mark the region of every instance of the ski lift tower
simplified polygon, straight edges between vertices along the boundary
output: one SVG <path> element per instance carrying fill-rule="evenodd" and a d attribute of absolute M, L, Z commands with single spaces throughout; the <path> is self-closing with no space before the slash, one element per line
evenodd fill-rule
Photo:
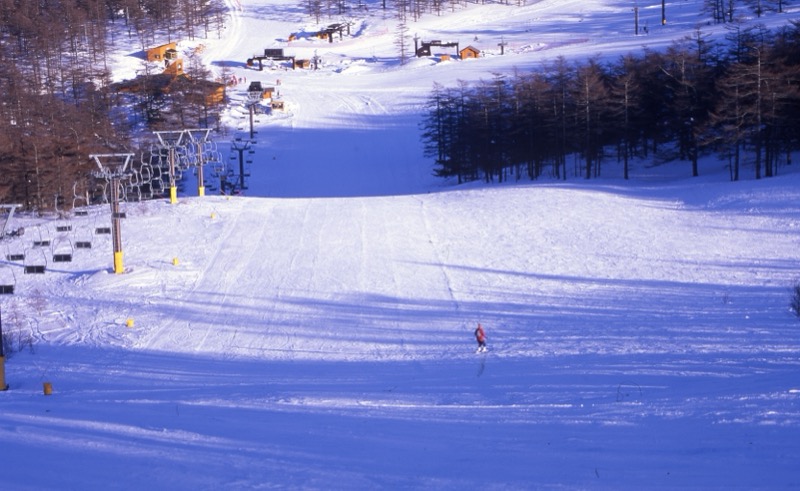
<path fill-rule="evenodd" d="M 255 109 L 258 104 L 263 96 L 263 91 L 259 82 L 258 86 L 252 85 L 250 89 L 247 93 L 247 104 L 249 111 L 250 135 L 251 141 L 254 137 L 255 132 L 254 129 L 254 117 Z"/>
<path fill-rule="evenodd" d="M 177 204 L 177 190 L 175 174 L 176 156 L 176 148 L 181 145 L 185 132 L 184 130 L 174 131 L 155 131 L 154 133 L 158 138 L 161 145 L 168 150 L 169 179 L 170 187 L 170 204 Z"/>
<path fill-rule="evenodd" d="M 236 151 L 238 154 L 239 167 L 240 189 L 242 191 L 246 190 L 245 182 L 246 172 L 245 174 L 244 165 L 245 161 L 244 154 L 245 151 L 250 150 L 251 146 L 251 141 L 242 141 L 237 139 L 231 142 L 231 150 Z"/>
<path fill-rule="evenodd" d="M 191 142 L 195 144 L 197 155 L 197 164 L 198 192 L 198 196 L 202 197 L 205 196 L 205 191 L 203 171 L 203 166 L 205 163 L 203 153 L 204 149 L 204 145 L 208 140 L 210 129 L 188 129 L 184 131 L 188 136 Z"/>
<path fill-rule="evenodd" d="M 112 216 L 112 238 L 114 258 L 114 273 L 119 274 L 124 273 L 123 260 L 123 256 L 121 236 L 121 220 L 124 216 L 120 211 L 120 192 L 122 188 L 121 180 L 128 175 L 128 167 L 134 154 L 132 153 L 121 153 L 119 154 L 91 154 L 90 157 L 97 163 L 99 170 L 93 173 L 94 177 L 105 179 L 109 182 L 111 195 L 109 201 L 111 206 Z"/>
<path fill-rule="evenodd" d="M 0 342 L 0 391 L 6 391 L 10 387 L 6 384 L 5 375 L 5 364 L 4 343 Z M 0 309 L 0 340 L 4 339 L 3 338 L 2 327 L 2 315 Z"/>

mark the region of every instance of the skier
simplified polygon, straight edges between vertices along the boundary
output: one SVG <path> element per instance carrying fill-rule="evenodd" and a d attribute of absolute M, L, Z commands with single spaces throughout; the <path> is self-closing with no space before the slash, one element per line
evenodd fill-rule
<path fill-rule="evenodd" d="M 486 347 L 486 335 L 482 326 L 479 322 L 478 325 L 474 332 L 478 345 L 476 352 L 486 352 L 487 348 Z"/>

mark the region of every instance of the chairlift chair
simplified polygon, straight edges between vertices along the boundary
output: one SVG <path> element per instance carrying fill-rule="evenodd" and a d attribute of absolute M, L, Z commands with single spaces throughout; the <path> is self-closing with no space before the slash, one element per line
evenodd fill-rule
<path fill-rule="evenodd" d="M 111 180 L 105 180 L 103 187 L 103 203 L 107 204 L 111 202 Z M 127 186 L 120 182 L 119 181 L 119 185 L 118 194 L 119 202 L 128 202 L 128 191 Z"/>
<path fill-rule="evenodd" d="M 140 176 L 141 182 L 140 187 L 140 191 L 142 199 L 148 200 L 153 198 L 152 179 L 152 168 L 147 164 L 143 164 L 140 168 Z"/>
<path fill-rule="evenodd" d="M 25 253 L 23 245 L 21 241 L 16 241 L 14 242 L 10 242 L 6 247 L 6 253 L 5 257 L 7 261 L 12 262 L 19 262 L 23 261 L 25 257 Z"/>
<path fill-rule="evenodd" d="M 106 216 L 102 216 L 98 215 L 95 219 L 94 233 L 97 235 L 111 235 L 112 231 L 110 226 L 98 222 L 99 218 L 103 218 L 105 222 Z"/>
<path fill-rule="evenodd" d="M 54 208 L 55 212 L 59 215 L 63 215 L 62 214 L 64 210 L 62 209 L 66 203 L 66 199 L 63 195 L 59 194 L 56 194 L 54 198 Z"/>
<path fill-rule="evenodd" d="M 108 196 L 109 196 L 108 190 L 109 182 L 110 181 L 105 180 L 97 182 L 98 195 L 99 195 L 101 200 L 101 204 L 108 204 L 109 202 Z"/>
<path fill-rule="evenodd" d="M 154 161 L 153 166 L 154 172 L 157 167 L 159 169 L 163 180 L 165 177 L 168 179 L 170 172 L 169 155 L 169 151 L 165 148 L 161 148 L 154 156 Z M 176 162 L 175 168 L 177 171 L 178 167 Z M 177 173 L 176 176 L 177 179 Z"/>
<path fill-rule="evenodd" d="M 163 169 L 168 167 L 168 149 L 157 145 L 152 145 L 150 151 L 150 159 L 151 165 L 155 167 L 159 167 Z"/>
<path fill-rule="evenodd" d="M 221 152 L 217 150 L 213 150 L 209 149 L 204 151 L 204 160 L 206 163 L 211 162 L 222 160 Z"/>
<path fill-rule="evenodd" d="M 123 187 L 125 191 L 125 196 L 130 196 L 132 200 L 138 201 L 142 201 L 141 184 L 141 180 L 140 175 L 136 168 L 132 168 L 130 173 L 127 178 Z"/>
<path fill-rule="evenodd" d="M 212 177 L 218 178 L 219 177 L 225 172 L 225 165 L 220 162 L 214 162 L 211 167 L 212 171 Z"/>
<path fill-rule="evenodd" d="M 157 163 L 160 159 L 162 149 L 159 145 L 151 144 L 149 149 L 146 153 L 148 157 L 148 162 L 152 165 L 157 165 Z"/>
<path fill-rule="evenodd" d="M 87 232 L 87 228 L 84 224 L 84 226 L 79 227 L 76 231 L 75 249 L 92 249 L 92 238 L 91 233 Z"/>
<path fill-rule="evenodd" d="M 72 262 L 74 249 L 72 242 L 69 238 L 61 238 L 53 242 L 52 251 L 52 258 L 54 263 Z"/>
<path fill-rule="evenodd" d="M 202 146 L 201 144 L 191 141 L 186 144 L 185 150 L 185 155 L 187 162 L 188 166 L 194 167 L 202 164 Z"/>
<path fill-rule="evenodd" d="M 72 231 L 72 224 L 66 223 L 60 223 L 56 224 L 56 232 L 59 233 L 67 233 Z"/>
<path fill-rule="evenodd" d="M 174 152 L 176 161 L 175 166 L 182 165 L 181 162 L 185 162 L 187 158 L 187 154 L 189 153 L 188 148 L 186 144 L 174 148 Z"/>
<path fill-rule="evenodd" d="M 9 265 L 0 265 L 0 294 L 14 294 L 15 290 L 16 282 L 16 277 L 13 268 Z"/>
<path fill-rule="evenodd" d="M 44 250 L 40 248 L 36 248 L 26 251 L 23 263 L 25 274 L 44 274 L 47 266 L 47 259 L 44 253 Z"/>
<path fill-rule="evenodd" d="M 152 192 L 154 196 L 161 196 L 165 193 L 166 189 L 163 177 L 163 169 L 159 166 L 150 167 L 152 171 L 151 182 L 151 186 Z"/>
<path fill-rule="evenodd" d="M 73 183 L 73 194 L 72 209 L 75 210 L 82 201 L 82 206 L 87 206 L 90 204 L 89 199 L 88 182 L 84 179 L 82 179 Z M 79 183 L 81 186 L 82 192 L 78 192 Z"/>
<path fill-rule="evenodd" d="M 188 152 L 184 153 L 176 153 L 176 167 L 184 171 L 194 166 L 193 162 L 196 161 L 196 154 Z"/>
<path fill-rule="evenodd" d="M 93 183 L 91 195 L 91 204 L 107 204 L 106 193 L 106 182 L 99 179 L 95 179 Z"/>
<path fill-rule="evenodd" d="M 42 224 L 35 227 L 37 234 L 38 239 L 33 239 L 33 247 L 49 247 L 52 242 L 52 238 L 50 233 L 49 228 L 46 224 Z"/>

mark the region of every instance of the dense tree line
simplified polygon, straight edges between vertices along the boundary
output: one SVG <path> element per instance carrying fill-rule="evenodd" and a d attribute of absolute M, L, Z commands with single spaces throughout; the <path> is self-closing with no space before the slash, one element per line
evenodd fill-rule
<path fill-rule="evenodd" d="M 783 13 L 785 8 L 791 3 L 791 0 L 705 0 L 704 3 L 705 12 L 709 14 L 716 23 L 735 22 L 739 15 L 746 12 L 755 14 L 758 17 L 770 12 Z"/>
<path fill-rule="evenodd" d="M 593 59 L 572 64 L 561 57 L 532 73 L 518 73 L 472 84 L 462 82 L 456 87 L 434 86 L 429 99 L 429 110 L 421 127 L 426 156 L 434 158 L 438 176 L 470 180 L 536 179 L 544 174 L 563 179 L 572 174 L 589 178 L 600 176 L 603 165 L 610 161 L 620 163 L 624 177 L 629 178 L 629 162 L 634 158 L 647 158 L 655 162 L 687 162 L 692 176 L 700 175 L 699 157 L 712 153 L 730 162 L 731 179 L 738 180 L 745 161 L 756 178 L 774 175 L 781 163 L 791 163 L 791 153 L 800 147 L 800 22 L 772 32 L 760 26 L 744 29 L 733 23 L 725 42 L 715 44 L 700 32 L 672 44 L 664 53 L 647 50 L 638 55 L 629 54 L 610 64 Z"/>
<path fill-rule="evenodd" d="M 0 0 L 0 198 L 3 202 L 21 203 L 28 209 L 47 209 L 55 206 L 57 196 L 72 196 L 72 186 L 94 168 L 88 157 L 89 153 L 122 151 L 132 146 L 132 133 L 127 116 L 122 114 L 117 94 L 110 90 L 111 78 L 109 59 L 116 39 L 130 45 L 132 41 L 143 48 L 179 38 L 205 36 L 222 27 L 225 11 L 222 0 Z"/>

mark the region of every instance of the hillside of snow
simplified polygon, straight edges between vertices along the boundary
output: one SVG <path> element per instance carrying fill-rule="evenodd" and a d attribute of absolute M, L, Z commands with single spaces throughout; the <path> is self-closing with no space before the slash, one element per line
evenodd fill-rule
<path fill-rule="evenodd" d="M 69 218 L 14 216 L 9 228 L 25 227 L 25 235 L 0 241 L 0 285 L 14 285 L 13 295 L 0 295 L 3 330 L 23 345 L 4 362 L 8 391 L 0 392 L 0 462 L 4 489 L 548 489 L 790 489 L 800 486 L 797 464 L 800 453 L 800 324 L 789 308 L 791 288 L 799 279 L 800 173 L 786 166 L 776 178 L 730 183 L 722 164 L 706 162 L 702 177 L 641 163 L 630 182 L 610 176 L 592 181 L 456 185 L 432 177 L 432 163 L 423 158 L 417 128 L 432 83 L 455 83 L 534 66 L 557 56 L 615 55 L 647 44 L 659 48 L 701 24 L 697 0 L 668 3 L 669 24 L 660 27 L 660 5 L 640 6 L 650 34 L 633 36 L 631 5 L 613 0 L 535 2 L 523 7 L 472 4 L 446 16 L 427 15 L 410 28 L 423 39 L 455 39 L 487 51 L 476 61 L 415 59 L 399 64 L 393 22 L 375 8 L 354 16 L 354 35 L 332 43 L 301 35 L 319 28 L 290 1 L 231 0 L 229 26 L 220 39 L 202 40 L 206 63 L 243 81 L 233 89 L 219 145 L 248 136 L 246 85 L 255 79 L 279 87 L 286 111 L 259 116 L 247 192 L 242 196 L 197 195 L 190 175 L 175 205 L 166 200 L 123 203 L 124 274 L 114 274 L 111 237 L 96 230 L 111 225 L 110 206 L 92 206 Z M 281 47 L 301 57 L 321 56 L 324 64 L 316 71 L 271 67 L 261 72 L 245 66 L 245 60 L 266 48 Z M 487 329 L 489 352 L 476 355 L 473 330 L 479 322 Z M 141 62 L 121 52 L 115 73 L 125 78 Z M 73 261 L 53 263 L 52 253 L 67 250 Z M 45 274 L 23 274 L 26 265 L 46 265 Z M 764 20 L 798 19 L 795 8 Z M 509 43 L 501 57 L 497 42 Z"/>

